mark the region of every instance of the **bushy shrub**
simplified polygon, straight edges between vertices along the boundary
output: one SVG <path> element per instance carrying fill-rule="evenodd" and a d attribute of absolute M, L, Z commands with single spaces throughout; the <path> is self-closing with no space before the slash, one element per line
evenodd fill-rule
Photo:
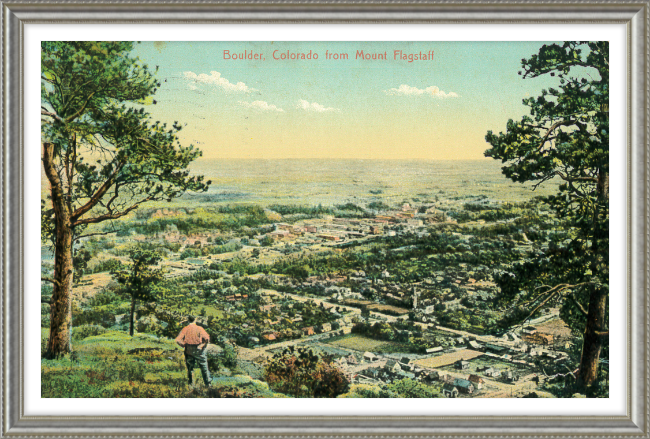
<path fill-rule="evenodd" d="M 296 349 L 292 346 L 286 349 L 281 353 L 277 353 L 267 362 L 264 372 L 264 377 L 271 388 L 275 391 L 299 397 L 319 397 L 332 398 L 348 391 L 349 383 L 343 372 L 331 364 L 328 358 L 324 358 L 310 350 L 303 348 Z"/>
<path fill-rule="evenodd" d="M 112 259 L 102 260 L 98 261 L 91 269 L 91 273 L 109 272 L 122 270 L 123 266 L 121 261 L 115 258 L 110 258 Z"/>
<path fill-rule="evenodd" d="M 85 325 L 100 325 L 104 327 L 110 327 L 116 324 L 116 315 L 124 313 L 128 310 L 128 303 L 126 310 L 121 310 L 117 307 L 112 305 L 106 306 L 84 308 L 74 307 L 73 305 L 72 317 L 73 327 L 79 327 Z"/>
<path fill-rule="evenodd" d="M 72 337 L 73 341 L 77 341 L 82 340 L 88 337 L 93 336 L 104 334 L 107 330 L 102 326 L 98 325 L 94 325 L 84 325 L 77 327 L 72 327 Z"/>

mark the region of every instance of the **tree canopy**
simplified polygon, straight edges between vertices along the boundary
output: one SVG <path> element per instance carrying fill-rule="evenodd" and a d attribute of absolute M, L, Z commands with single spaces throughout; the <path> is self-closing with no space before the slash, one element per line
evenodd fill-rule
<path fill-rule="evenodd" d="M 112 273 L 114 277 L 122 287 L 122 292 L 131 299 L 130 330 L 132 336 L 134 332 L 134 314 L 136 301 L 153 301 L 159 297 L 164 296 L 164 289 L 160 283 L 163 279 L 162 271 L 156 267 L 161 258 L 158 253 L 147 250 L 133 250 L 130 254 L 131 265 L 126 269 L 117 271 Z"/>
<path fill-rule="evenodd" d="M 531 112 L 518 121 L 508 120 L 506 133 L 487 132 L 486 139 L 491 146 L 484 155 L 503 161 L 503 174 L 515 182 L 533 182 L 535 188 L 546 182 L 559 184 L 557 193 L 543 199 L 557 211 L 558 224 L 549 234 L 549 248 L 538 248 L 532 257 L 499 276 L 499 284 L 503 293 L 502 299 L 510 303 L 509 317 L 522 320 L 534 316 L 537 311 L 558 302 L 562 305 L 561 316 L 575 331 L 583 334 L 584 340 L 580 370 L 580 381 L 587 386 L 594 384 L 599 355 L 607 340 L 609 273 L 608 267 L 609 181 L 609 48 L 608 42 L 566 42 L 542 46 L 538 53 L 522 61 L 523 70 L 519 72 L 525 79 L 546 75 L 557 77 L 558 86 L 543 90 L 540 95 L 522 100 Z"/>
<path fill-rule="evenodd" d="M 166 123 L 152 122 L 143 105 L 157 102 L 150 98 L 160 84 L 146 64 L 130 55 L 134 44 L 130 42 L 43 42 L 41 104 L 43 142 L 50 144 L 51 163 L 62 183 L 66 200 L 71 208 L 71 223 L 73 227 L 84 226 L 123 216 L 145 202 L 155 200 L 170 200 L 188 190 L 203 191 L 208 187 L 201 176 L 190 176 L 187 166 L 202 153 L 191 145 L 183 147 L 176 136 L 182 127 L 177 121 L 169 128 Z M 51 215 L 53 210 L 45 210 Z"/>
<path fill-rule="evenodd" d="M 152 97 L 160 85 L 153 71 L 139 59 L 131 55 L 134 42 L 43 42 L 41 54 L 41 125 L 43 169 L 50 185 L 49 199 L 42 204 L 42 238 L 53 241 L 55 256 L 54 277 L 44 279 L 54 285 L 51 307 L 51 325 L 47 356 L 58 356 L 70 351 L 71 291 L 74 270 L 72 252 L 74 243 L 88 226 L 125 216 L 146 202 L 169 200 L 187 191 L 206 191 L 210 182 L 204 182 L 202 176 L 191 176 L 187 166 L 202 153 L 192 146 L 182 146 L 177 136 L 182 126 L 176 121 L 169 127 L 164 123 L 152 121 L 144 106 L 157 103 Z"/>

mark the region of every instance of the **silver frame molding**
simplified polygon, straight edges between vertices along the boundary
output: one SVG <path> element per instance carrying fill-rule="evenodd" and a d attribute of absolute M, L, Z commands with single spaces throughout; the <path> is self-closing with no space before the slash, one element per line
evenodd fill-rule
<path fill-rule="evenodd" d="M 648 276 L 650 269 L 648 254 L 650 181 L 647 174 L 650 167 L 648 149 L 649 129 L 650 0 L 558 1 L 483 0 L 359 1 L 340 0 L 307 2 L 297 1 L 108 0 L 102 1 L 48 0 L 0 1 L 2 6 L 0 118 L 2 131 L 0 192 L 2 227 L 0 260 L 2 264 L 1 343 L 2 374 L 0 378 L 2 401 L 0 437 L 133 437 L 137 436 L 186 437 L 214 436 L 229 437 L 485 437 L 649 437 L 650 411 L 648 404 L 648 390 L 650 383 Z M 618 417 L 583 416 L 579 417 L 471 417 L 465 416 L 443 417 L 289 417 L 32 417 L 24 415 L 23 386 L 23 153 L 23 25 L 31 23 L 153 23 L 378 23 L 626 23 L 628 35 L 627 91 L 628 101 L 628 238 L 628 301 L 627 415 Z"/>

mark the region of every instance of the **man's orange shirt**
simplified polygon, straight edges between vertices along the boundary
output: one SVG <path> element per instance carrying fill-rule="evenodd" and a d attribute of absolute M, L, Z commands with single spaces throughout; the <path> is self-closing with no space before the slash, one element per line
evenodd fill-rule
<path fill-rule="evenodd" d="M 195 324 L 190 324 L 182 329 L 175 341 L 183 346 L 188 345 L 198 345 L 210 342 L 209 341 L 209 336 L 207 332 L 201 327 Z"/>

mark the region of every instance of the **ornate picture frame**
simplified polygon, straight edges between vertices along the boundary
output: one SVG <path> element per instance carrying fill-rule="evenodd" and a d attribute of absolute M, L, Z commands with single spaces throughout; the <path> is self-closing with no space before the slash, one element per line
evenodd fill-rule
<path fill-rule="evenodd" d="M 650 410 L 648 406 L 648 284 L 648 189 L 648 144 L 650 125 L 648 80 L 650 71 L 650 2 L 604 1 L 600 2 L 440 1 L 311 2 L 257 1 L 220 1 L 208 2 L 174 1 L 81 2 L 24 0 L 19 2 L 2 1 L 2 172 L 2 308 L 2 435 L 27 437 L 74 436 L 81 437 L 156 436 L 193 437 L 206 436 L 239 437 L 387 437 L 392 436 L 523 437 L 527 436 L 648 437 Z M 626 79 L 627 111 L 627 206 L 626 305 L 627 347 L 626 414 L 619 416 L 584 415 L 578 416 L 479 416 L 461 413 L 453 416 L 380 416 L 366 415 L 344 416 L 264 416 L 255 414 L 236 416 L 76 416 L 72 413 L 37 416 L 26 414 L 24 397 L 26 376 L 24 315 L 27 305 L 24 294 L 25 272 L 24 239 L 31 231 L 25 228 L 24 168 L 26 153 L 24 140 L 25 76 L 25 25 L 66 24 L 106 24 L 133 23 L 278 24 L 332 23 L 356 26 L 370 23 L 475 24 L 618 24 L 626 27 L 627 53 Z"/>

